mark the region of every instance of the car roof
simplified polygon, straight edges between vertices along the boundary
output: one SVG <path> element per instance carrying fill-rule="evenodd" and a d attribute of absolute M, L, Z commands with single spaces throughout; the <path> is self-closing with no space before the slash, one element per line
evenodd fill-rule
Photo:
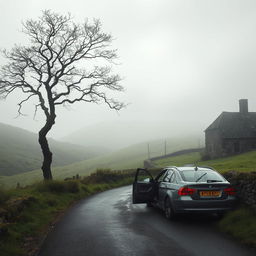
<path fill-rule="evenodd" d="M 197 167 L 197 170 L 202 171 L 216 171 L 213 168 L 209 167 L 193 166 L 184 166 L 180 167 L 174 166 L 167 166 L 166 169 L 176 169 L 178 171 L 196 171 L 196 169 Z"/>

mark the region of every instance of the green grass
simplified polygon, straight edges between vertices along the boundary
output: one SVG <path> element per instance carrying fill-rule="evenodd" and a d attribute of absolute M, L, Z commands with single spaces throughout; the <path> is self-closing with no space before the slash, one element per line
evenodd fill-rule
<path fill-rule="evenodd" d="M 179 166 L 196 163 L 203 166 L 210 166 L 223 173 L 231 170 L 235 170 L 241 172 L 249 172 L 256 171 L 256 151 L 254 151 L 234 156 L 206 161 L 200 161 L 200 153 L 194 153 L 186 154 L 179 156 L 166 158 L 154 162 L 158 167 L 171 166 L 169 165 Z M 222 220 L 218 223 L 218 227 L 220 231 L 224 232 L 229 234 L 243 243 L 251 246 L 256 247 L 256 216 L 255 212 L 247 206 L 241 206 L 241 207 L 225 215 Z"/>
<path fill-rule="evenodd" d="M 177 166 L 181 166 L 185 164 L 191 164 L 196 163 L 199 165 L 206 166 L 210 166 L 221 172 L 226 172 L 232 170 L 234 170 L 242 172 L 247 172 L 256 171 L 256 151 L 246 153 L 230 157 L 216 159 L 212 160 L 204 161 L 200 161 L 200 154 L 198 153 L 192 153 L 174 157 L 167 158 L 153 162 L 155 163 L 157 167 L 163 167 L 172 165 Z"/>
<path fill-rule="evenodd" d="M 0 189 L 0 213 L 4 211 L 8 212 L 7 222 L 0 222 L 0 246 L 1 256 L 15 256 L 34 255 L 36 249 L 40 243 L 41 239 L 47 232 L 50 223 L 51 223 L 74 202 L 89 195 L 112 188 L 121 186 L 131 184 L 134 178 L 135 170 L 120 171 L 98 170 L 83 179 L 62 181 L 57 180 L 49 182 L 39 182 L 24 188 L 6 190 Z M 256 222 L 255 213 L 247 207 L 241 207 L 232 212 L 228 213 L 218 224 L 220 230 L 229 234 L 246 244 L 256 247 Z M 159 170 L 152 170 L 152 174 L 156 174 Z M 21 201 L 22 204 L 16 203 Z"/>
<path fill-rule="evenodd" d="M 245 206 L 243 206 L 231 212 L 230 212 L 226 215 L 224 217 L 218 224 L 219 229 L 223 232 L 227 233 L 231 235 L 238 240 L 243 243 L 251 246 L 256 247 L 256 219 L 255 212 L 251 209 Z"/>
<path fill-rule="evenodd" d="M 247 172 L 256 171 L 256 151 L 246 153 L 235 156 L 217 159 L 208 161 L 200 162 L 206 165 L 212 166 L 218 170 L 225 172 L 231 170 L 236 170 L 242 172 Z"/>
<path fill-rule="evenodd" d="M 4 124 L 0 123 L 0 175 L 6 176 L 18 174 L 24 172 L 33 170 L 39 168 L 42 164 L 42 154 L 38 140 L 38 135 L 34 133 L 19 128 Z M 50 138 L 49 141 L 50 147 L 53 153 L 53 166 L 62 166 L 100 155 L 94 149 L 90 149 L 80 146 L 62 142 L 56 141 Z"/>
<path fill-rule="evenodd" d="M 71 177 L 77 174 L 81 176 L 86 176 L 93 172 L 98 168 L 122 169 L 129 169 L 143 166 L 143 162 L 147 157 L 147 153 L 143 151 L 145 144 L 139 144 L 139 145 L 127 148 L 110 154 L 76 163 L 60 167 L 53 167 L 53 175 L 55 179 L 63 179 L 67 177 Z M 256 151 L 246 153 L 239 155 L 207 161 L 200 161 L 200 153 L 191 153 L 159 160 L 154 162 L 158 168 L 174 165 L 175 166 L 181 166 L 187 164 L 196 163 L 200 165 L 210 166 L 221 172 L 225 172 L 231 170 L 235 170 L 245 172 L 256 171 Z M 42 180 L 42 174 L 41 170 L 34 170 L 36 171 L 27 172 L 22 174 L 11 176 L 0 176 L 0 186 L 8 188 L 15 187 L 18 181 L 22 187 L 23 186 L 28 185 L 34 182 Z M 183 143 L 179 145 L 182 147 Z"/>
<path fill-rule="evenodd" d="M 147 147 L 147 143 L 139 143 L 141 144 L 134 145 L 115 152 L 110 153 L 99 157 L 92 158 L 87 160 L 64 166 L 58 167 L 54 167 L 52 171 L 54 179 L 63 179 L 67 177 L 71 177 L 77 174 L 81 176 L 86 176 L 93 172 L 97 169 L 100 168 L 104 169 L 108 168 L 116 170 L 120 170 L 141 167 L 143 166 L 143 162 L 148 156 Z M 42 170 L 35 170 L 28 172 L 24 173 L 7 177 L 8 176 L 0 176 L 0 185 L 8 188 L 17 186 L 16 185 L 18 181 L 21 186 L 28 185 L 34 182 L 42 180 Z M 167 141 L 167 153 L 173 152 L 179 150 L 196 147 L 198 141 L 191 137 L 185 137 L 183 138 L 172 138 Z M 151 157 L 162 155 L 164 152 L 164 140 L 158 140 L 150 142 L 150 153 Z"/>
<path fill-rule="evenodd" d="M 31 202 L 25 204 L 24 208 L 19 208 L 7 202 L 7 206 L 6 207 L 11 215 L 8 220 L 8 234 L 4 237 L 0 246 L 1 255 L 27 255 L 30 248 L 23 248 L 24 243 L 29 239 L 36 239 L 31 241 L 35 242 L 41 237 L 37 234 L 43 234 L 48 223 L 52 223 L 50 222 L 73 201 L 79 198 L 83 194 L 77 193 L 73 193 L 69 191 L 61 192 L 52 192 L 46 189 L 42 191 L 38 188 L 42 188 L 43 184 L 37 184 L 32 187 L 24 189 L 14 190 L 10 192 L 12 200 L 25 200 L 29 197 Z"/>
<path fill-rule="evenodd" d="M 53 222 L 59 214 L 68 208 L 71 203 L 92 194 L 112 188 L 130 184 L 132 183 L 134 172 L 129 171 L 125 172 L 111 172 L 107 170 L 101 170 L 82 180 L 55 181 L 47 182 L 39 182 L 22 189 L 0 190 L 0 212 L 4 210 L 9 213 L 5 216 L 7 222 L 0 222 L 0 248 L 1 256 L 13 256 L 34 255 L 36 249 L 48 229 L 49 224 Z"/>
<path fill-rule="evenodd" d="M 178 156 L 170 157 L 155 161 L 154 160 L 154 164 L 158 167 L 173 166 L 182 166 L 186 164 L 189 164 L 198 163 L 201 157 L 200 153 L 196 152 L 194 153 L 190 153 Z"/>

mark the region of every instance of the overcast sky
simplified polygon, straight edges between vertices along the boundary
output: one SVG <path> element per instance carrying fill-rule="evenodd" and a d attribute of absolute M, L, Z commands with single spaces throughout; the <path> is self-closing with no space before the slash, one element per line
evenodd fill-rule
<path fill-rule="evenodd" d="M 238 99 L 243 98 L 249 99 L 249 111 L 256 111 L 256 0 L 122 0 L 7 0 L 0 0 L 0 28 L 1 34 L 0 47 L 9 49 L 15 44 L 22 44 L 26 37 L 21 31 L 21 21 L 40 16 L 42 10 L 49 9 L 64 14 L 71 13 L 77 22 L 81 22 L 86 18 L 99 18 L 103 25 L 103 30 L 112 34 L 115 39 L 112 46 L 118 49 L 119 63 L 115 70 L 124 78 L 122 84 L 127 90 L 118 97 L 129 104 L 127 108 L 117 113 L 108 109 L 105 105 L 83 104 L 73 105 L 70 110 L 60 109 L 51 137 L 60 137 L 83 127 L 105 122 L 135 122 L 139 124 L 145 122 L 157 122 L 161 126 L 171 124 L 175 127 L 195 128 L 202 132 L 222 111 L 238 111 Z M 0 102 L 0 121 L 37 132 L 42 124 L 42 120 L 34 121 L 32 113 L 27 108 L 28 116 L 15 119 L 17 108 L 18 95 L 14 95 L 5 101 Z M 1 57 L 0 64 L 4 63 Z"/>

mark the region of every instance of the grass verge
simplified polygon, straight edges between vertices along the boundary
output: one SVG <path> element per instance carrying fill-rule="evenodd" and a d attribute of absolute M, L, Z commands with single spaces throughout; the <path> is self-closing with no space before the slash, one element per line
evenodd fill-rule
<path fill-rule="evenodd" d="M 254 247 L 256 247 L 256 218 L 255 213 L 252 209 L 247 206 L 240 206 L 240 207 L 233 211 L 226 214 L 223 218 L 218 224 L 218 226 L 219 230 L 228 234 L 232 236 L 244 244 Z"/>
<path fill-rule="evenodd" d="M 1 256 L 13 256 L 34 255 L 43 238 L 48 231 L 49 227 L 53 224 L 57 217 L 61 215 L 71 204 L 78 200 L 101 191 L 125 185 L 131 184 L 135 173 L 114 172 L 106 171 L 97 171 L 97 172 L 81 180 L 55 181 L 37 183 L 24 188 L 0 191 L 0 248 Z"/>
<path fill-rule="evenodd" d="M 131 184 L 134 178 L 134 170 L 124 171 L 119 171 L 99 170 L 83 179 L 74 180 L 43 182 L 34 184 L 23 188 L 8 190 L 0 190 L 0 248 L 1 256 L 15 256 L 34 255 L 37 250 L 40 243 L 48 231 L 50 226 L 54 225 L 55 220 L 73 203 L 78 200 L 93 194 L 113 188 Z M 222 220 L 217 224 L 220 231 L 227 233 L 238 239 L 243 243 L 251 246 L 256 247 L 256 222 L 255 213 L 248 207 L 243 206 L 224 216 Z M 156 169 L 152 172 L 155 175 L 160 171 Z"/>
<path fill-rule="evenodd" d="M 220 172 L 226 172 L 232 170 L 234 170 L 242 172 L 249 172 L 256 171 L 256 151 L 253 151 L 245 153 L 228 157 L 220 158 L 212 160 L 204 161 L 200 160 L 202 156 L 198 153 L 191 153 L 173 157 L 165 158 L 160 160 L 154 161 L 154 163 L 158 168 L 168 166 L 174 165 L 175 166 L 182 166 L 186 164 L 193 164 L 197 163 L 198 165 L 205 166 L 210 166 L 214 168 Z"/>

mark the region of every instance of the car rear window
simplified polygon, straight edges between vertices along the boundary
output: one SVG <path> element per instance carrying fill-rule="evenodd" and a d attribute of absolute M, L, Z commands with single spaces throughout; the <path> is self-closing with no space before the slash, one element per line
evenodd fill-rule
<path fill-rule="evenodd" d="M 196 170 L 198 171 L 192 170 L 183 170 L 182 172 L 181 170 L 181 175 L 184 181 L 191 182 L 224 182 L 225 180 L 221 175 L 214 171 L 210 170 Z"/>

